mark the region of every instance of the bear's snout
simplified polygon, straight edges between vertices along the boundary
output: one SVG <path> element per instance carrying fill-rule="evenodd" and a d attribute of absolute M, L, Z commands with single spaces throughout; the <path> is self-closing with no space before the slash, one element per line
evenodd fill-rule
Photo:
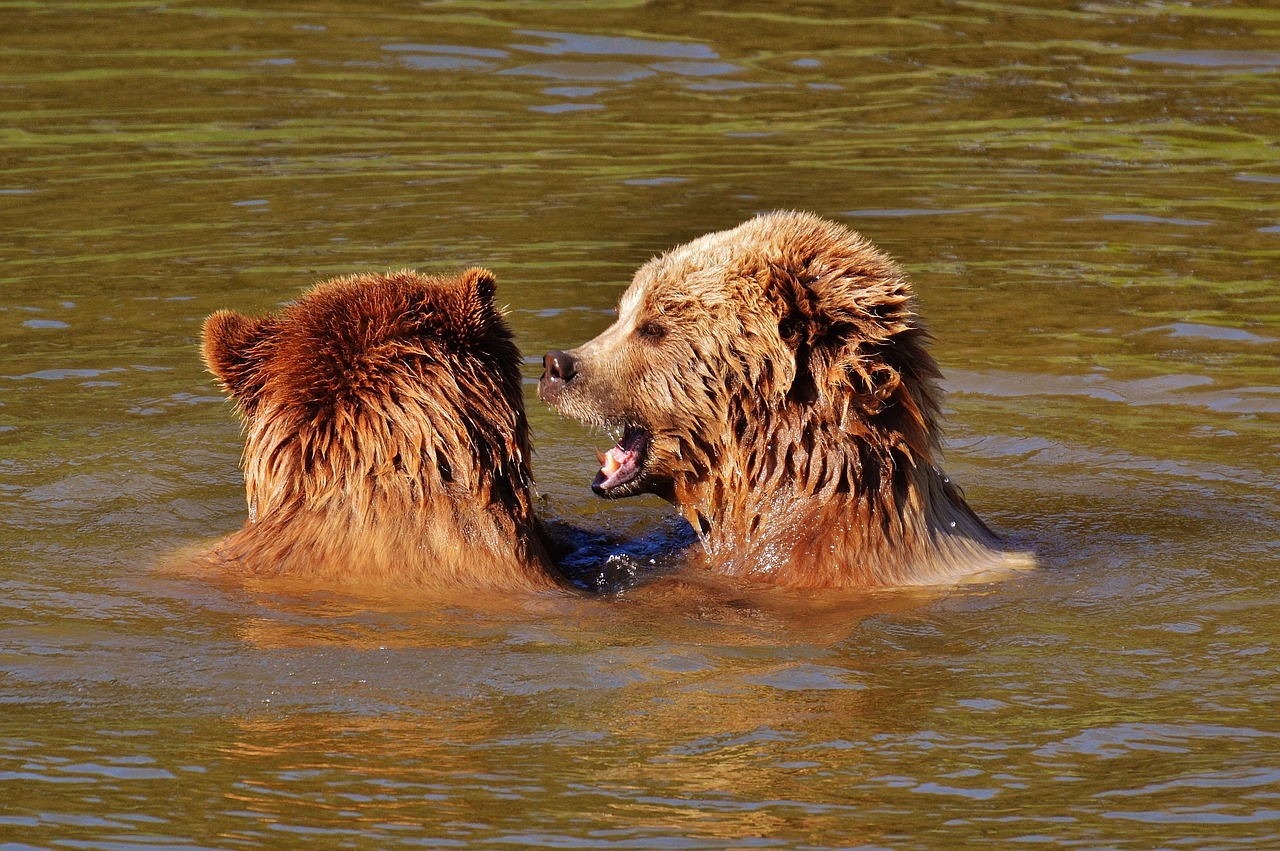
<path fill-rule="evenodd" d="M 554 350 L 547 353 L 544 357 L 544 373 L 539 383 L 539 396 L 545 401 L 549 401 L 563 389 L 565 385 L 577 375 L 577 360 L 569 353 L 558 350 Z"/>

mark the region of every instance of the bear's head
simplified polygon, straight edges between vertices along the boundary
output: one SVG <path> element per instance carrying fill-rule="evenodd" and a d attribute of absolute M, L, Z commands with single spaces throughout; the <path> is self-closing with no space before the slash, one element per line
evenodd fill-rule
<path fill-rule="evenodd" d="M 411 271 L 346 277 L 324 282 L 278 312 L 255 318 L 220 310 L 204 322 L 203 359 L 234 400 L 246 426 L 244 465 L 251 524 L 302 512 L 332 516 L 347 524 L 387 524 L 453 503 L 513 516 L 517 522 L 530 521 L 529 437 L 522 396 L 519 353 L 505 320 L 493 301 L 495 283 L 491 272 L 474 267 L 454 277 L 430 277 Z"/>
<path fill-rule="evenodd" d="M 704 484 L 726 494 L 785 487 L 809 494 L 866 494 L 899 488 L 902 467 L 932 463 L 938 443 L 938 367 L 926 348 L 928 336 L 916 317 L 911 290 L 895 264 L 852 230 L 809 214 L 782 212 L 760 216 L 730 230 L 707 234 L 642 266 L 620 300 L 617 320 L 598 337 L 571 351 L 548 353 L 539 395 L 563 412 L 587 422 L 621 431 L 618 443 L 607 455 L 592 487 L 602 496 L 615 498 L 650 491 L 678 503 L 720 501 L 722 496 L 691 493 Z"/>

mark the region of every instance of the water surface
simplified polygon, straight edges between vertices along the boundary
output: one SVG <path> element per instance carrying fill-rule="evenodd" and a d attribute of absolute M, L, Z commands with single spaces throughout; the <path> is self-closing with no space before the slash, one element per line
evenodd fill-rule
<path fill-rule="evenodd" d="M 86 2 L 0 4 L 0 778 L 0 838 L 16 847 L 135 848 L 351 847 L 1266 848 L 1280 847 L 1280 595 L 1275 577 L 1280 546 L 1280 269 L 1279 13 L 1268 4 L 908 2 L 880 3 L 155 3 Z M 949 383 L 948 469 L 986 519 L 1041 557 L 1042 569 L 1011 581 L 928 595 L 880 595 L 797 609 L 668 610 L 633 599 L 537 603 L 513 614 L 423 608 L 404 601 L 237 590 L 154 574 L 165 552 L 236 528 L 244 518 L 237 423 L 197 358 L 198 325 L 213 309 L 270 310 L 327 275 L 410 266 L 444 271 L 479 262 L 494 269 L 525 354 L 543 512 L 626 533 L 650 531 L 670 512 L 654 499 L 603 504 L 587 492 L 598 436 L 550 413 L 532 396 L 541 353 L 597 334 L 635 266 L 671 245 L 777 207 L 809 209 L 862 230 L 910 271 Z"/>

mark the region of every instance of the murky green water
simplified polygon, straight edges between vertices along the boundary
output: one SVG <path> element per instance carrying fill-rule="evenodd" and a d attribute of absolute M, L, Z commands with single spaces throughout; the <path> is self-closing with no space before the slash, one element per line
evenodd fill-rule
<path fill-rule="evenodd" d="M 306 847 L 1280 848 L 1280 284 L 1280 11 L 1271 3 L 1076 2 L 682 3 L 0 3 L 0 802 L 3 847 L 180 848 Z M 155 575 L 150 566 L 172 548 L 233 529 L 244 519 L 237 424 L 197 360 L 198 323 L 215 308 L 265 311 L 329 274 L 409 265 L 439 271 L 479 262 L 495 269 L 526 355 L 543 511 L 627 532 L 648 530 L 670 512 L 656 500 L 605 504 L 588 494 L 596 437 L 547 412 L 531 394 L 541 352 L 595 335 L 635 266 L 662 249 L 766 209 L 806 208 L 861 229 L 911 270 L 952 391 L 948 467 L 986 518 L 1041 554 L 1042 570 L 1003 584 L 922 597 L 886 595 L 811 611 L 669 611 L 631 601 L 567 601 L 500 616 L 318 595 L 272 596 Z"/>

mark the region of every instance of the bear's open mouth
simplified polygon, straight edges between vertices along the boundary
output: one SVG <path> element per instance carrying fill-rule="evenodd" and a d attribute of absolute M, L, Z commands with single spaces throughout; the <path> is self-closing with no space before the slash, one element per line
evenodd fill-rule
<path fill-rule="evenodd" d="M 592 482 L 592 489 L 599 495 L 605 495 L 634 481 L 644 469 L 650 438 L 649 432 L 641 427 L 626 425 L 615 446 L 606 453 L 597 453 L 602 467 Z"/>

